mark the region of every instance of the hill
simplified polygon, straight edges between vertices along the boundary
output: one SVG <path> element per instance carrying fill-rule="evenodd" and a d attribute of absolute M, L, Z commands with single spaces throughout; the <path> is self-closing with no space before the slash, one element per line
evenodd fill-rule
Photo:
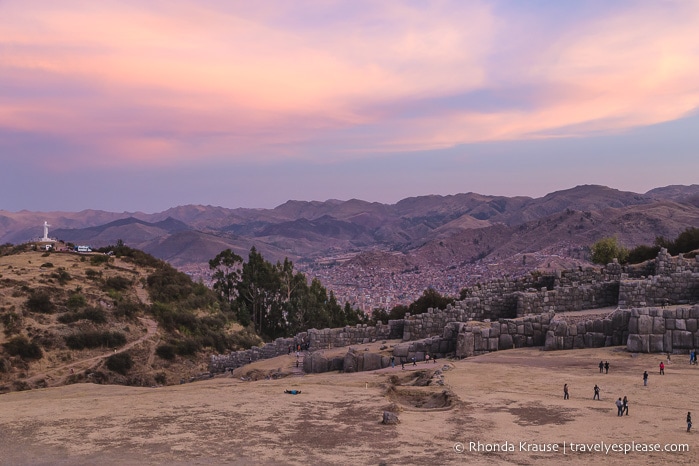
<path fill-rule="evenodd" d="M 600 238 L 615 236 L 628 248 L 652 243 L 657 236 L 675 237 L 688 227 L 699 227 L 699 185 L 661 187 L 641 194 L 596 185 L 584 185 L 548 194 L 540 198 L 491 196 L 472 193 L 410 197 L 391 205 L 359 200 L 289 201 L 273 209 L 229 209 L 222 207 L 186 205 L 153 214 L 137 212 L 121 214 L 97 211 L 33 213 L 0 211 L 0 242 L 18 243 L 37 237 L 44 220 L 52 224 L 52 235 L 65 241 L 97 247 L 115 244 L 118 240 L 168 262 L 198 279 L 210 284 L 208 261 L 222 250 L 229 249 L 244 257 L 253 246 L 268 260 L 275 262 L 290 258 L 310 277 L 317 277 L 343 301 L 371 311 L 378 302 L 408 302 L 417 298 L 427 286 L 435 286 L 441 293 L 455 294 L 471 280 L 506 275 L 517 276 L 537 268 L 555 268 L 557 263 L 581 267 L 589 262 L 589 247 Z"/>
<path fill-rule="evenodd" d="M 212 353 L 248 347 L 261 341 L 254 334 L 243 329 L 221 310 L 213 292 L 165 263 L 139 251 L 123 248 L 120 255 L 36 251 L 26 246 L 0 248 L 0 392 L 64 385 L 84 381 L 142 386 L 168 385 L 190 380 L 208 372 L 208 356 Z"/>

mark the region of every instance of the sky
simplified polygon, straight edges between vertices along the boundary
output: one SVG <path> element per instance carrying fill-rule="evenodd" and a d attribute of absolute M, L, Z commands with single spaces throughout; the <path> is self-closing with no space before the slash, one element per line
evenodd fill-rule
<path fill-rule="evenodd" d="M 699 2 L 691 0 L 479 1 L 249 0 L 64 0 L 60 1 L 0 0 L 0 210 L 158 212 L 180 205 L 195 204 L 229 207 L 271 208 L 290 200 L 360 199 L 390 204 L 411 196 L 473 192 L 490 195 L 541 197 L 551 192 L 589 183 L 641 193 L 659 186 L 699 183 Z"/>

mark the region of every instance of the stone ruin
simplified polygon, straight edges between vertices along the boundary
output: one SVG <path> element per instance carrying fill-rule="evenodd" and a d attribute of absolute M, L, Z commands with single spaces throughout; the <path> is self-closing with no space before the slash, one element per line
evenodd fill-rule
<path fill-rule="evenodd" d="M 506 349 L 535 346 L 550 350 L 627 345 L 628 350 L 634 352 L 686 352 L 699 346 L 699 299 L 699 257 L 670 256 L 666 249 L 661 249 L 656 259 L 641 265 L 623 267 L 615 261 L 605 267 L 560 271 L 550 275 L 538 275 L 516 280 L 500 279 L 465 289 L 465 298 L 444 310 L 429 309 L 427 313 L 414 315 L 374 326 L 368 325 L 320 330 L 312 329 L 289 338 L 281 338 L 261 346 L 224 355 L 211 356 L 210 372 L 231 370 L 257 360 L 283 355 L 299 344 L 308 344 L 310 352 L 304 359 L 303 367 L 305 372 L 372 370 L 389 366 L 389 357 L 349 350 L 346 356 L 327 359 L 316 350 L 360 345 L 378 341 L 399 339 L 403 341 L 392 348 L 396 362 L 424 361 L 427 354 L 443 358 L 448 355 L 460 358 Z M 577 311 L 615 307 L 615 311 L 603 316 L 580 316 L 573 319 L 555 313 Z"/>

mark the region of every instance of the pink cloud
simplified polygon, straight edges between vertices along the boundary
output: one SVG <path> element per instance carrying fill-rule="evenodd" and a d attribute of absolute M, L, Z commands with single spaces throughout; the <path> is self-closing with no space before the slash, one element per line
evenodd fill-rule
<path fill-rule="evenodd" d="M 347 158 L 357 153 L 442 148 L 471 142 L 540 137 L 580 136 L 590 132 L 614 131 L 676 119 L 699 107 L 699 36 L 695 33 L 699 12 L 694 4 L 645 3 L 611 16 L 582 21 L 564 34 L 551 38 L 544 47 L 527 46 L 525 37 L 507 37 L 517 18 L 497 17 L 491 3 L 463 2 L 409 6 L 398 3 L 370 3 L 362 7 L 347 6 L 341 21 L 287 24 L 283 5 L 241 4 L 229 11 L 207 2 L 182 2 L 175 4 L 112 2 L 62 2 L 60 7 L 28 2 L 0 3 L 2 25 L 0 71 L 8 71 L 21 89 L 54 89 L 52 93 L 17 92 L 0 95 L 0 127 L 59 136 L 90 148 L 77 156 L 93 163 L 116 163 L 120 160 L 147 165 L 178 163 L 200 157 L 312 157 L 304 148 L 324 145 Z M 518 83 L 538 83 L 542 91 L 530 108 L 504 108 L 487 112 L 466 106 L 442 112 L 427 111 L 409 118 L 397 111 L 376 111 L 382 104 L 410 99 L 443 99 L 481 89 L 512 86 Z M 515 58 L 502 45 L 503 37 L 518 43 L 521 54 Z M 65 95 L 59 91 L 65 86 L 79 90 Z M 310 4 L 309 8 L 322 9 L 325 4 Z"/>

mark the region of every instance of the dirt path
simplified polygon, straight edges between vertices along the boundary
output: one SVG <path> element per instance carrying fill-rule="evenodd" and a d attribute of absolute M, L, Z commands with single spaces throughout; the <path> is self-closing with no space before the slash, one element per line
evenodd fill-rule
<path fill-rule="evenodd" d="M 71 362 L 71 363 L 56 367 L 26 379 L 26 383 L 33 384 L 45 378 L 48 387 L 64 385 L 67 378 L 71 375 L 70 370 L 86 370 L 110 356 L 127 351 L 137 345 L 138 345 L 157 334 L 157 322 L 151 319 L 143 317 L 138 317 L 146 329 L 146 334 L 118 349 L 95 356 Z M 67 371 L 67 373 L 60 373 L 63 371 Z"/>

